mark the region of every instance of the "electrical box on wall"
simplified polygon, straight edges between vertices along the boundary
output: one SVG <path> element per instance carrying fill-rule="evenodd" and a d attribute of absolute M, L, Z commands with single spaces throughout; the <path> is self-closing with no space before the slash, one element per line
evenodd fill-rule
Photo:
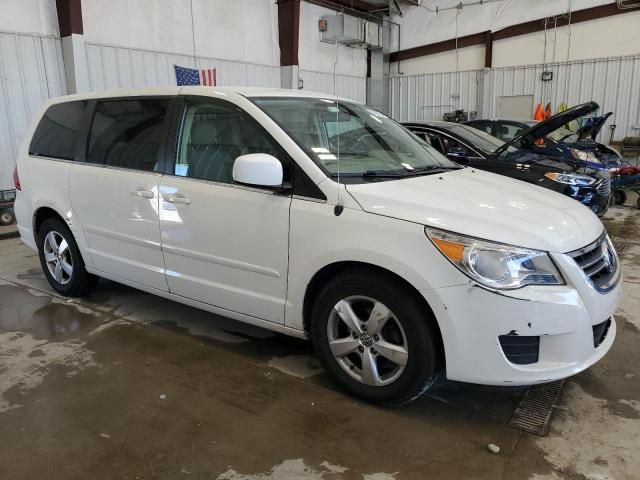
<path fill-rule="evenodd" d="M 373 48 L 380 47 L 382 41 L 381 26 L 373 22 L 369 22 L 363 19 L 342 14 L 321 17 L 318 24 L 321 35 L 321 41 L 329 43 L 337 43 L 356 48 Z"/>

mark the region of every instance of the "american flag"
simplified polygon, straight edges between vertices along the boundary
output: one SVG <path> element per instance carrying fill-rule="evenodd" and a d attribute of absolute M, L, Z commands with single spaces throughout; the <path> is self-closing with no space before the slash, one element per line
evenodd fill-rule
<path fill-rule="evenodd" d="M 201 69 L 201 70 L 174 65 L 177 83 L 177 86 L 192 85 L 216 86 L 216 69 Z"/>

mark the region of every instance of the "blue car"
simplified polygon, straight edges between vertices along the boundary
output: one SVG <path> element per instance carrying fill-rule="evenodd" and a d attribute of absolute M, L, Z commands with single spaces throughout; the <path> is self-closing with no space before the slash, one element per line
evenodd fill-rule
<path fill-rule="evenodd" d="M 622 166 L 622 157 L 617 151 L 606 145 L 596 142 L 596 137 L 607 120 L 613 114 L 610 112 L 604 115 L 593 117 L 584 117 L 583 124 L 574 131 L 567 128 L 566 124 L 561 125 L 556 129 L 547 133 L 545 137 L 533 143 L 529 147 L 535 152 L 551 158 L 575 160 L 582 160 L 587 165 L 593 168 L 611 170 Z M 508 143 L 525 131 L 542 123 L 534 120 L 515 120 L 503 119 L 499 120 L 477 119 L 463 123 L 490 134 Z M 599 108 L 598 103 L 590 102 L 582 106 L 587 116 Z"/>

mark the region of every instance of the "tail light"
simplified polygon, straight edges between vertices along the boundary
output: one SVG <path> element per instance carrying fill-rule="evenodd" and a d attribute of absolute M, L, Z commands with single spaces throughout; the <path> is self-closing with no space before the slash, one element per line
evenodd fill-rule
<path fill-rule="evenodd" d="M 18 173 L 17 164 L 14 168 L 13 173 L 13 180 L 15 189 L 21 191 L 21 186 L 19 177 Z"/>

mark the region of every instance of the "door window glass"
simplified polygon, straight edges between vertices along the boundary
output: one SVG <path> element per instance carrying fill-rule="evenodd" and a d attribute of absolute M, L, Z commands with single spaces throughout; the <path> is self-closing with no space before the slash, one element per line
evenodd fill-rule
<path fill-rule="evenodd" d="M 242 155 L 257 153 L 269 154 L 284 162 L 285 158 L 284 153 L 271 137 L 247 114 L 233 105 L 222 102 L 192 100 L 188 101 L 182 121 L 182 130 L 179 138 L 178 151 L 174 169 L 174 175 L 226 183 L 232 183 L 233 164 L 236 158 Z"/>
<path fill-rule="evenodd" d="M 161 147 L 166 140 L 166 122 L 169 99 L 133 99 L 129 100 L 106 101 L 98 102 L 91 129 L 89 146 L 87 154 L 87 162 L 97 164 L 146 171 L 160 171 L 159 166 Z"/>
<path fill-rule="evenodd" d="M 496 123 L 496 136 L 502 140 L 506 142 L 511 140 L 517 135 L 525 128 L 521 127 L 523 126 L 506 123 Z"/>
<path fill-rule="evenodd" d="M 47 109 L 36 129 L 29 147 L 29 154 L 67 160 L 73 160 L 75 156 L 76 145 L 86 107 L 87 101 L 73 101 L 53 105 Z"/>
<path fill-rule="evenodd" d="M 491 122 L 487 121 L 474 121 L 472 122 L 468 122 L 467 125 L 472 126 L 472 127 L 485 132 L 485 133 L 492 134 L 492 127 Z"/>

